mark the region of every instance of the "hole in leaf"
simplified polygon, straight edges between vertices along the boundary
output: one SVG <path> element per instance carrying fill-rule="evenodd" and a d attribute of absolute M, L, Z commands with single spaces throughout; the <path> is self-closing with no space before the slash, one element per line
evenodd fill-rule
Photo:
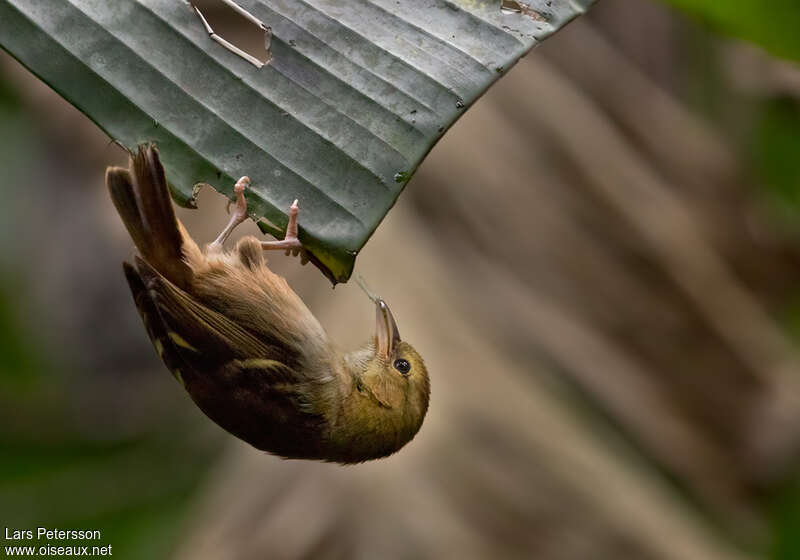
<path fill-rule="evenodd" d="M 517 13 L 521 13 L 522 9 L 518 1 L 512 0 L 501 0 L 501 12 L 508 14 Z"/>
<path fill-rule="evenodd" d="M 527 16 L 536 21 L 547 21 L 547 17 L 532 8 L 528 4 L 514 0 L 501 0 L 500 7 L 502 13 L 507 14 L 521 14 Z"/>
<path fill-rule="evenodd" d="M 191 0 L 191 5 L 195 10 L 209 35 L 216 42 L 247 60 L 259 68 L 270 62 L 271 58 L 270 46 L 272 30 L 254 16 L 230 0 Z"/>

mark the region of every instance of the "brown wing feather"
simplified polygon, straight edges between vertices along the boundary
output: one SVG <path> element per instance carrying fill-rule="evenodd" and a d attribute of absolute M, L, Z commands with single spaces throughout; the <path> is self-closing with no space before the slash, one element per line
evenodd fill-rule
<path fill-rule="evenodd" d="M 145 285 L 134 266 L 124 261 L 123 269 L 134 299 L 135 304 L 150 339 L 159 356 L 170 371 L 183 386 L 184 383 L 181 370 L 183 363 L 179 354 L 173 343 L 170 339 L 166 328 L 154 303 L 149 296 Z"/>
<path fill-rule="evenodd" d="M 137 272 L 147 290 L 148 296 L 157 310 L 168 331 L 167 336 L 187 350 L 189 346 L 197 350 L 185 355 L 185 359 L 202 361 L 202 369 L 213 369 L 216 365 L 234 359 L 264 358 L 283 363 L 290 367 L 298 362 L 298 356 L 288 351 L 284 345 L 275 344 L 256 336 L 221 313 L 209 308 L 184 291 L 170 282 L 140 257 L 136 259 Z"/>
<path fill-rule="evenodd" d="M 322 458 L 324 453 L 323 435 L 326 429 L 324 416 L 314 405 L 319 385 L 308 380 L 278 358 L 290 361 L 296 360 L 265 344 L 221 314 L 206 308 L 166 279 L 140 258 L 135 267 L 125 262 L 124 269 L 138 308 L 153 343 L 165 364 L 183 385 L 203 412 L 227 431 L 261 449 L 284 456 Z"/>

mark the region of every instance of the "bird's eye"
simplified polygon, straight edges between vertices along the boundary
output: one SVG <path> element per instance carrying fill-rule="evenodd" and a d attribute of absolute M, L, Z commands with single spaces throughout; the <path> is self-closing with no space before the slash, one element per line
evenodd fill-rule
<path fill-rule="evenodd" d="M 409 373 L 411 366 L 407 360 L 403 359 L 398 359 L 394 361 L 394 368 L 398 370 L 401 374 L 405 375 Z"/>

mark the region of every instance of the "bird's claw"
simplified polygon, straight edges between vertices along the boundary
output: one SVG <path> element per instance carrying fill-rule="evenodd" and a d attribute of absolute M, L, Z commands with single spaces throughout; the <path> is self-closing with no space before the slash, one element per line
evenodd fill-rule
<path fill-rule="evenodd" d="M 247 204 L 244 192 L 250 183 L 249 177 L 243 175 L 236 183 L 234 187 L 235 198 L 235 207 L 227 225 L 214 242 L 209 245 L 210 249 L 215 251 L 220 250 L 222 246 L 229 236 L 233 229 L 248 218 L 247 211 Z M 225 210 L 231 214 L 230 208 L 233 202 L 229 199 Z"/>
<path fill-rule="evenodd" d="M 289 209 L 288 214 L 289 218 L 284 239 L 279 241 L 263 242 L 261 244 L 263 250 L 284 250 L 285 256 L 301 256 L 301 264 L 305 265 L 309 260 L 307 252 L 298 238 L 298 228 L 297 219 L 299 212 L 298 200 L 296 198 Z"/>
<path fill-rule="evenodd" d="M 261 242 L 262 250 L 283 250 L 286 256 L 300 256 L 302 266 L 310 261 L 309 255 L 298 238 L 298 225 L 297 220 L 299 212 L 298 200 L 296 198 L 288 210 L 288 222 L 284 239 L 266 242 Z M 231 215 L 228 225 L 219 236 L 209 247 L 213 250 L 219 250 L 234 228 L 239 224 L 247 219 L 247 204 L 244 192 L 250 184 L 250 178 L 244 175 L 236 183 L 234 187 L 235 201 L 228 200 L 227 210 Z M 231 204 L 235 204 L 235 208 L 231 211 Z"/>
<path fill-rule="evenodd" d="M 247 203 L 244 194 L 245 190 L 250 184 L 250 178 L 246 176 L 242 176 L 236 183 L 234 187 L 234 191 L 236 199 L 236 207 L 233 214 L 237 219 L 244 221 L 247 217 Z M 231 203 L 229 200 L 229 209 Z"/>

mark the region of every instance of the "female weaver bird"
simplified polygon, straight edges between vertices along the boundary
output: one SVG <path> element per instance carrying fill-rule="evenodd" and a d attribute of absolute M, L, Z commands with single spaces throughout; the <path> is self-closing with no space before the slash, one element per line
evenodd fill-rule
<path fill-rule="evenodd" d="M 229 223 L 217 239 L 202 250 L 175 216 L 157 149 L 147 144 L 131 156 L 130 169 L 110 167 L 105 178 L 112 200 L 139 252 L 134 264 L 124 263 L 123 268 L 141 318 L 158 355 L 204 413 L 224 429 L 257 448 L 283 457 L 353 463 L 389 456 L 410 441 L 420 429 L 429 404 L 429 377 L 422 359 L 410 344 L 401 340 L 395 320 L 385 302 L 376 297 L 377 335 L 356 351 L 343 354 L 332 345 L 320 324 L 283 278 L 269 271 L 262 250 L 278 249 L 296 254 L 303 250 L 297 236 L 297 200 L 291 207 L 285 240 L 265 243 L 252 236 L 242 238 L 230 252 L 222 248 L 232 229 L 248 218 L 244 191 L 250 180 L 243 176 L 235 185 L 236 204 Z"/>

